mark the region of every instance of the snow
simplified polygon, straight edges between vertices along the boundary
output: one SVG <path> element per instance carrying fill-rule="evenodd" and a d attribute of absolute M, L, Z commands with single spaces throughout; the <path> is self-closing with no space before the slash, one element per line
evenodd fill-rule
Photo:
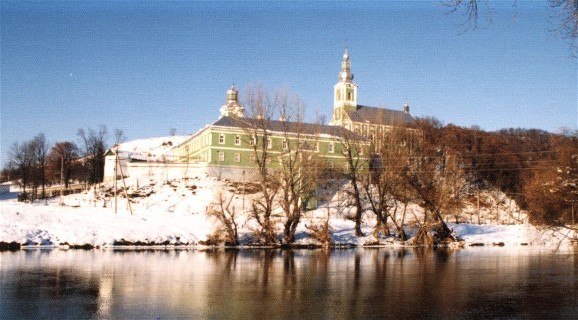
<path fill-rule="evenodd" d="M 103 247 L 137 242 L 170 245 L 197 245 L 208 238 L 218 227 L 217 221 L 206 215 L 207 210 L 216 200 L 219 193 L 223 193 L 226 197 L 233 197 L 232 205 L 238 214 L 239 232 L 242 244 L 247 244 L 256 225 L 244 212 L 249 209 L 252 195 L 235 194 L 231 183 L 208 177 L 198 177 L 186 180 L 164 181 L 146 181 L 127 179 L 128 193 L 132 195 L 130 210 L 126 198 L 119 196 L 115 211 L 114 199 L 110 185 L 103 185 L 80 194 L 65 196 L 61 206 L 59 198 L 28 203 L 17 202 L 15 185 L 11 193 L 0 195 L 0 242 L 15 242 L 33 246 L 83 245 L 88 244 Z M 510 219 L 510 224 L 498 224 L 510 207 L 510 203 L 490 220 L 489 214 L 480 221 L 495 222 L 483 224 L 463 223 L 447 223 L 465 242 L 465 248 L 470 245 L 541 246 L 552 248 L 571 245 L 569 240 L 577 234 L 564 229 L 541 229 L 526 223 L 520 223 Z M 357 238 L 354 234 L 354 222 L 346 218 L 346 213 L 322 205 L 317 209 L 306 213 L 297 229 L 296 240 L 297 244 L 318 244 L 311 236 L 307 226 L 322 224 L 330 214 L 329 224 L 333 243 L 344 245 L 360 245 L 375 244 L 396 246 L 405 245 L 392 238 L 376 238 L 372 235 L 374 220 L 368 215 L 364 216 L 362 229 L 365 235 Z M 413 203 L 408 209 L 406 231 L 411 238 L 417 230 L 416 219 L 420 219 L 421 208 Z M 281 217 L 277 214 L 278 229 L 281 234 Z"/>
<path fill-rule="evenodd" d="M 163 157 L 170 157 L 172 154 L 172 148 L 183 142 L 191 137 L 191 135 L 182 136 L 174 135 L 176 136 L 160 137 L 134 140 L 119 144 L 118 146 L 113 148 L 114 150 L 118 150 L 119 153 L 126 153 L 133 159 L 150 160 L 148 161 L 163 160 Z"/>

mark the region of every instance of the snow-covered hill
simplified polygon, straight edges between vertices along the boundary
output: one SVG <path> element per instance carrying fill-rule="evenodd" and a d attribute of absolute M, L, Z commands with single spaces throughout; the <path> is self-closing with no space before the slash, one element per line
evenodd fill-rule
<path fill-rule="evenodd" d="M 251 198 L 258 194 L 238 193 L 235 184 L 208 177 L 198 177 L 189 180 L 155 181 L 126 180 L 130 202 L 123 196 L 117 197 L 118 201 L 115 206 L 113 186 L 104 184 L 83 193 L 66 196 L 62 200 L 58 198 L 27 203 L 16 202 L 15 192 L 0 197 L 0 242 L 14 242 L 32 246 L 84 245 L 101 246 L 140 244 L 173 245 L 195 245 L 205 242 L 218 226 L 217 221 L 205 214 L 220 192 L 233 199 L 232 204 L 239 213 L 238 218 L 239 232 L 242 244 L 248 244 L 255 225 L 245 212 L 249 209 Z M 487 205 L 483 206 L 478 224 L 477 208 L 472 208 L 472 204 L 458 216 L 448 216 L 449 226 L 469 245 L 538 245 L 550 247 L 567 246 L 575 234 L 566 230 L 541 230 L 523 222 L 526 216 L 512 209 L 515 205 L 501 195 L 492 199 L 491 194 L 484 194 Z M 318 209 L 307 212 L 299 226 L 296 239 L 298 244 L 316 244 L 307 227 L 320 224 L 330 215 L 329 225 L 333 242 L 337 244 L 362 245 L 370 244 L 401 245 L 392 238 L 373 238 L 374 219 L 369 215 L 364 216 L 363 230 L 367 237 L 354 237 L 354 223 L 342 212 L 322 203 Z M 408 208 L 406 228 L 411 237 L 417 229 L 416 221 L 422 218 L 422 209 L 413 203 Z M 276 219 L 281 223 L 282 216 L 278 215 Z M 122 189 L 119 194 L 124 195 Z"/>

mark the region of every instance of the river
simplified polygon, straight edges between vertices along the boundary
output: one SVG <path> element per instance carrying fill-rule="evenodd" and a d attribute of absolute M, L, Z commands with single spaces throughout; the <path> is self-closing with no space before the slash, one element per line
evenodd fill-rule
<path fill-rule="evenodd" d="M 85 250 L 26 250 L 0 253 L 0 319 L 31 319 L 35 318 L 66 319 L 334 319 L 407 318 L 506 318 L 511 319 L 578 318 L 578 251 L 556 252 L 528 247 L 484 247 L 457 250 L 403 249 L 293 250 L 125 250 L 119 249 Z"/>

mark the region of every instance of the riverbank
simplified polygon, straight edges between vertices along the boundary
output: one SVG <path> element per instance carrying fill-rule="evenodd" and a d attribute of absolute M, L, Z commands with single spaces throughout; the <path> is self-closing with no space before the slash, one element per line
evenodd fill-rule
<path fill-rule="evenodd" d="M 121 246 L 148 247 L 153 246 L 178 247 L 203 246 L 215 228 L 215 223 L 202 213 L 194 212 L 187 214 L 147 211 L 138 211 L 132 214 L 124 209 L 115 214 L 110 208 L 97 208 L 62 206 L 50 202 L 46 203 L 25 204 L 13 201 L 3 201 L 0 225 L 0 250 L 40 247 L 63 247 L 83 249 Z M 573 231 L 553 228 L 541 229 L 528 224 L 508 225 L 483 224 L 479 225 L 466 223 L 461 224 L 449 223 L 449 227 L 464 241 L 463 246 L 537 246 L 554 247 L 571 245 L 571 240 L 577 235 Z M 353 232 L 354 226 L 352 221 L 346 219 L 332 218 L 330 224 L 333 246 L 407 246 L 410 242 L 400 242 L 391 237 L 376 238 L 371 234 L 373 226 L 368 218 L 362 227 L 366 237 L 354 237 Z M 317 247 L 321 245 L 310 237 L 306 227 L 318 219 L 310 215 L 298 229 L 296 247 Z M 251 232 L 246 220 L 242 222 L 240 236 L 242 245 L 249 245 Z M 417 226 L 406 228 L 411 238 Z"/>
<path fill-rule="evenodd" d="M 208 178 L 199 178 L 194 180 L 146 184 L 132 188 L 130 202 L 121 197 L 116 205 L 113 198 L 104 196 L 107 191 L 106 187 L 63 197 L 29 203 L 18 202 L 15 192 L 0 196 L 0 249 L 61 247 L 83 249 L 106 247 L 199 247 L 211 245 L 210 238 L 220 226 L 217 221 L 207 216 L 206 212 L 219 192 L 227 192 L 227 196 L 233 197 L 232 205 L 238 213 L 239 238 L 241 246 L 251 247 L 252 233 L 256 226 L 254 221 L 242 213 L 248 211 L 251 195 L 239 195 L 225 182 Z M 483 212 L 481 217 L 472 218 L 472 213 L 465 212 L 459 219 L 470 223 L 448 223 L 456 235 L 463 240 L 462 246 L 541 246 L 552 248 L 572 246 L 572 239 L 577 238 L 576 232 L 567 229 L 553 228 L 543 229 L 509 218 L 512 214 L 502 210 L 491 220 L 490 211 Z M 357 238 L 354 234 L 354 222 L 346 217 L 350 214 L 344 210 L 325 206 L 305 213 L 297 229 L 295 247 L 304 248 L 318 248 L 322 244 L 311 236 L 311 227 L 323 225 L 329 214 L 329 224 L 332 247 L 390 246 L 394 247 L 411 246 L 411 239 L 416 233 L 422 209 L 414 204 L 409 207 L 405 227 L 406 232 L 410 238 L 408 242 L 401 242 L 390 236 L 376 237 L 372 234 L 375 221 L 369 213 L 364 216 L 362 228 L 365 236 Z M 278 214 L 275 218 L 278 224 L 278 230 L 282 230 L 282 216 Z M 132 181 L 129 185 L 135 186 L 139 185 L 139 181 Z M 479 220 L 482 224 L 471 223 Z M 501 220 L 508 224 L 498 224 Z"/>

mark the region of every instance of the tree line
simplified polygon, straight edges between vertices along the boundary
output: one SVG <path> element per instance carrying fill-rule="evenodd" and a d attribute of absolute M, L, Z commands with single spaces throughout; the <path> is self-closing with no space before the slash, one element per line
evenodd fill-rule
<path fill-rule="evenodd" d="M 18 181 L 24 194 L 29 194 L 32 200 L 37 197 L 46 198 L 46 187 L 55 184 L 63 184 L 66 190 L 72 182 L 90 185 L 102 182 L 104 173 L 104 158 L 107 148 L 108 132 L 106 126 L 102 125 L 96 130 L 92 129 L 78 129 L 77 134 L 80 144 L 70 141 L 55 142 L 51 147 L 43 133 L 39 133 L 30 140 L 21 142 L 16 141 L 10 146 L 8 164 L 2 169 L 1 176 L 2 181 Z"/>

